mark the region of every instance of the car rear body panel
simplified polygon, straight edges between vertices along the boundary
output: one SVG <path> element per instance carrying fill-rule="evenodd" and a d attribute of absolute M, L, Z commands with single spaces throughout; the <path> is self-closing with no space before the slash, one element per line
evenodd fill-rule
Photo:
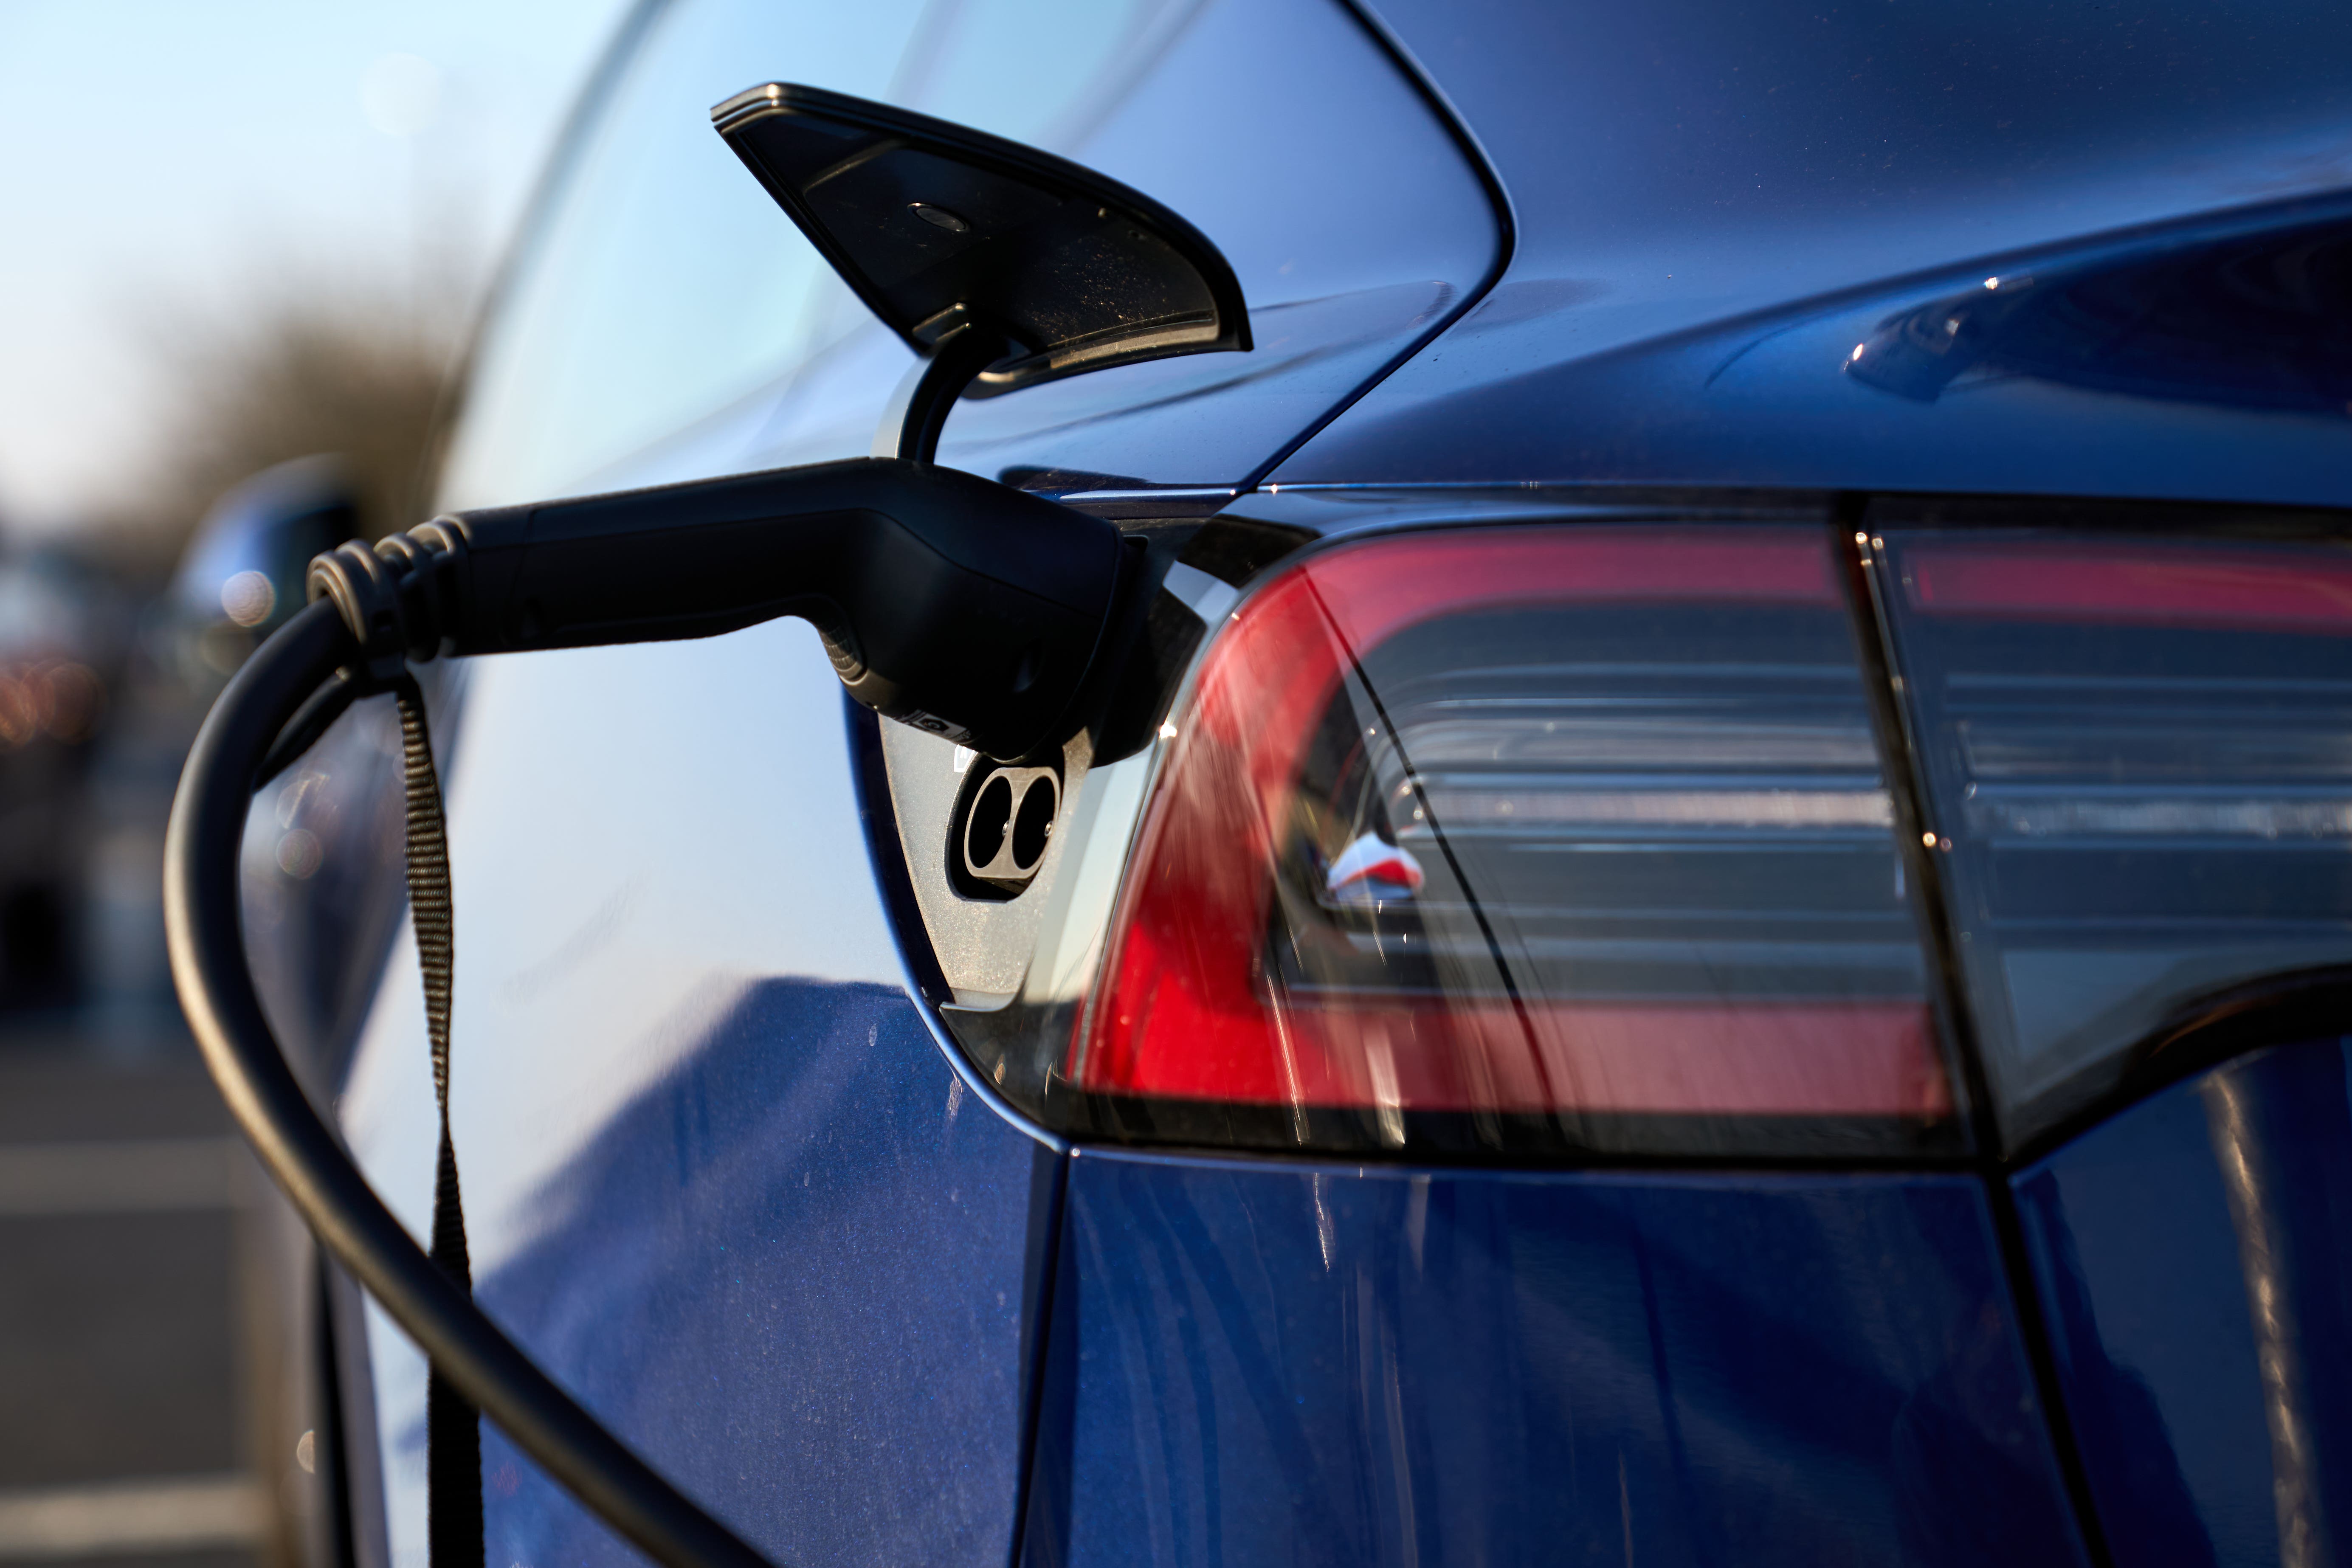
<path fill-rule="evenodd" d="M 2034 1393 L 1981 1184 L 1963 1175 L 1552 1173 L 1314 1166 L 1091 1152 L 1073 1157 L 1026 1561 L 1078 1564 L 1486 1562 L 2084 1563 Z"/>
<path fill-rule="evenodd" d="M 988 1111 L 946 1063 L 919 1009 L 897 987 L 779 978 L 747 988 L 658 1081 L 612 1120 L 563 1173 L 563 1213 L 480 1279 L 478 1296 L 604 1417 L 640 1438 L 664 1468 L 782 1562 L 991 1562 L 1008 1538 L 1020 1476 L 1032 1285 L 1054 1237 L 1058 1155 Z M 505 1443 L 486 1445 L 494 1555 L 519 1562 L 627 1561 L 608 1532 Z"/>
<path fill-rule="evenodd" d="M 1273 474 L 1281 483 L 1559 479 L 2160 496 L 2327 503 L 2342 500 L 2337 439 L 2347 394 L 2253 413 L 2226 374 L 2159 402 L 2117 398 L 2095 380 L 2017 376 L 1922 404 L 1845 375 L 1846 358 L 1890 318 L 1980 291 L 1987 277 L 2031 277 L 2170 252 L 2255 227 L 2345 234 L 2346 127 L 2352 122 L 2352 18 L 2318 4 L 2233 11 L 2165 0 L 2069 14 L 2021 0 L 1965 9 L 1694 4 L 1633 7 L 1525 6 L 1508 0 L 1382 0 L 1376 7 L 1492 158 L 1515 212 L 1517 240 L 1507 273 L 1482 303 Z M 2304 236 L 2283 289 L 2208 278 L 2194 292 L 2207 339 L 2266 336 L 2262 318 L 2284 306 L 2345 378 L 2341 288 L 2310 268 Z"/>
<path fill-rule="evenodd" d="M 2347 1105 L 2345 1043 L 2328 1039 L 2264 1049 L 2160 1092 L 2061 1147 L 2015 1177 L 2068 1402 L 2082 1436 L 2090 1483 L 2118 1565 L 2327 1562 L 2340 1549 L 2352 1510 L 2352 1367 L 2343 1327 L 2352 1317 L 2352 1105 Z"/>

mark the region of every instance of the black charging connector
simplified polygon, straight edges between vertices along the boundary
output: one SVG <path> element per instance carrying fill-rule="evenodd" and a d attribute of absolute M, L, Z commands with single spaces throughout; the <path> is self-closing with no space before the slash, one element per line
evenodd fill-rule
<path fill-rule="evenodd" d="M 354 542 L 321 557 L 311 566 L 311 596 L 330 598 L 371 656 L 414 658 L 571 647 L 714 636 L 789 614 L 814 623 L 850 694 L 882 714 L 1012 762 L 1055 744 L 1076 728 L 1072 710 L 1113 617 L 1127 557 L 1115 525 L 1041 498 L 955 470 L 902 459 L 866 458 L 604 495 L 450 514 L 371 548 Z"/>

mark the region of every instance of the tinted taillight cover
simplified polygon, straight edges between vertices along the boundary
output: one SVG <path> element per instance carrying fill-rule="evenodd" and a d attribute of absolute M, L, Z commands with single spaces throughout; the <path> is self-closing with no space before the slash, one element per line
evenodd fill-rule
<path fill-rule="evenodd" d="M 2033 1137 L 2098 1104 L 2213 1000 L 2248 985 L 2352 963 L 2352 546 L 2325 524 L 2172 518 L 2166 528 L 1884 527 L 1878 533 L 1883 603 L 1909 707 L 1928 816 L 1949 852 L 1940 857 L 1969 1013 L 2011 1144 Z"/>

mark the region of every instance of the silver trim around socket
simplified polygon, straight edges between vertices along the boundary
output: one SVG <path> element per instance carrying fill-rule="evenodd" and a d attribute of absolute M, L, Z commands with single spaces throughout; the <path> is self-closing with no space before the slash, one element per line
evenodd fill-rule
<path fill-rule="evenodd" d="M 957 837 L 966 875 L 999 887 L 1017 887 L 1034 877 L 1044 861 L 1060 810 L 1060 782 L 1054 769 L 1047 768 L 999 767 L 992 770 L 975 791 Z M 1034 807 L 1045 811 L 1041 832 L 1024 831 L 1024 812 Z M 999 817 L 997 805 L 987 798 L 1002 781 L 1010 794 Z M 973 840 L 976 825 L 995 840 L 992 846 L 976 847 Z M 1034 851 L 1025 861 L 1016 852 L 1025 847 Z M 1040 805 L 1031 799 L 1041 787 L 1046 792 Z M 984 861 L 974 849 L 988 847 L 991 851 Z"/>

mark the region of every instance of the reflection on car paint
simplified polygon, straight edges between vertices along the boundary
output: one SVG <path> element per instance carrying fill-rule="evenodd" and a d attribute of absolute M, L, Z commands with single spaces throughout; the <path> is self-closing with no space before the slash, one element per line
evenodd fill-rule
<path fill-rule="evenodd" d="M 1544 1561 L 1681 1564 L 1871 1562 L 1922 1564 L 2084 1563 L 2010 1309 L 1983 1190 L 1969 1177 L 1559 1174 L 1328 1168 L 1080 1151 L 1073 1159 L 1028 1537 L 1029 1563 L 1207 1564 Z"/>
<path fill-rule="evenodd" d="M 770 77 L 898 102 L 1075 158 L 1183 214 L 1230 258 L 1239 273 L 1260 351 L 1231 361 L 1130 366 L 961 406 L 946 431 L 940 460 L 977 473 L 1043 467 L 1162 485 L 1244 480 L 1467 302 L 1495 262 L 1500 238 L 1475 170 L 1420 97 L 1350 16 L 1325 0 L 1011 5 L 856 8 L 815 17 L 719 0 L 682 0 L 663 14 L 605 115 L 588 133 L 485 347 L 471 413 L 453 454 L 448 500 L 461 505 L 641 482 L 647 448 L 661 448 L 665 479 L 864 454 L 888 389 L 911 362 L 819 261 L 679 100 L 705 107 Z M 1016 56 L 1024 91 L 998 91 L 1002 72 Z M 1223 177 L 1241 160 L 1254 178 Z"/>
<path fill-rule="evenodd" d="M 752 988 L 565 1168 L 548 1224 L 479 1279 L 479 1299 L 593 1410 L 778 1563 L 1001 1564 L 1009 1540 L 1021 1450 L 1024 1350 L 1034 1317 L 1024 1289 L 1053 1233 L 1056 1156 L 990 1112 L 950 1069 L 915 1005 L 897 987 L 776 980 Z M 499 1562 L 625 1564 L 641 1560 L 509 1445 L 493 1436 L 485 1445 L 489 1552 Z"/>
<path fill-rule="evenodd" d="M 895 935 L 869 898 L 810 900 L 805 882 L 859 889 L 870 878 L 840 717 L 840 686 L 814 634 L 802 623 L 780 623 L 724 637 L 646 647 L 488 658 L 474 663 L 448 783 L 458 942 L 454 1015 L 453 1112 L 478 1279 L 490 1280 L 554 1231 L 595 1221 L 578 1184 L 638 1138 L 676 1139 L 633 1110 L 673 1082 L 735 1022 L 792 1065 L 763 987 L 794 976 L 812 1021 L 835 1018 L 834 991 L 903 993 Z M 413 1228 L 427 1224 L 435 1132 L 415 948 L 404 936 L 384 975 L 341 1101 L 345 1131 L 372 1179 Z M 405 1342 L 379 1320 L 371 1332 L 382 1447 L 390 1459 L 388 1523 L 395 1568 L 422 1561 L 422 1384 Z M 918 1054 L 894 1023 L 880 1042 L 900 1051 L 897 1090 L 943 1104 L 954 1074 L 927 1035 Z M 798 1038 L 860 1058 L 868 1053 L 869 1016 L 844 1037 L 810 1022 Z M 724 1266 L 716 1248 L 751 1238 L 703 1236 L 694 1255 L 713 1270 Z M 867 1112 L 865 1098 L 824 1100 L 837 1115 Z M 795 1159 L 798 1131 L 766 1152 Z M 629 1436 L 658 1450 L 656 1431 Z"/>
<path fill-rule="evenodd" d="M 2342 1331 L 2352 1308 L 2352 1121 L 2345 1043 L 2331 1039 L 2267 1049 L 2169 1089 L 2076 1139 L 2016 1177 L 2072 1422 L 2081 1437 L 2091 1489 L 2117 1565 L 2319 1563 L 2339 1559 L 2352 1521 L 2352 1353 Z"/>
<path fill-rule="evenodd" d="M 1934 8 L 1541 6 L 1479 0 L 1381 0 L 1378 12 L 1458 108 L 1509 191 L 1517 239 L 1507 272 L 1487 303 L 1402 367 L 1276 471 L 1284 483 L 1584 479 L 2275 499 L 2326 504 L 2341 500 L 2341 416 L 2297 420 L 2017 382 L 1919 406 L 1845 376 L 1844 360 L 1891 316 L 1957 296 L 2017 267 L 2041 274 L 2081 250 L 2141 241 L 2151 257 L 2179 243 L 2159 226 L 2219 213 L 2226 227 L 2303 227 L 2344 209 L 2344 125 L 2352 113 L 2352 14 L 2326 5 L 2216 15 L 2189 0 L 2148 0 L 2130 13 L 2131 47 L 2027 0 L 1993 0 L 1960 24 Z M 2235 289 L 2213 289 L 2204 306 L 2257 336 L 2276 318 Z M 2319 302 L 2309 352 L 2341 352 Z"/>

